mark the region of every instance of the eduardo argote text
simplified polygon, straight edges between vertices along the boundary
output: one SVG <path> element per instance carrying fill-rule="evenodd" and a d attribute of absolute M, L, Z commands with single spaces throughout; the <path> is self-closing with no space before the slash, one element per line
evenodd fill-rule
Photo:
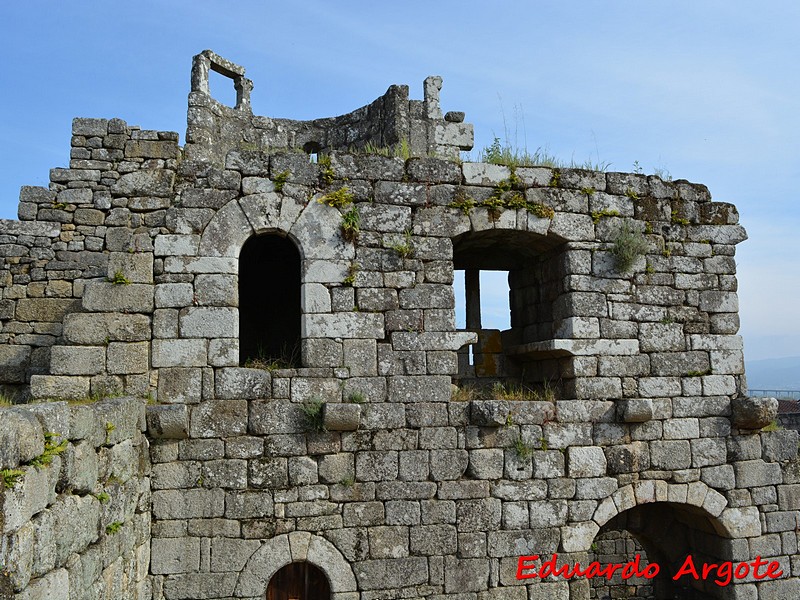
<path fill-rule="evenodd" d="M 610 580 L 618 571 L 623 581 L 633 577 L 651 579 L 658 575 L 661 569 L 657 563 L 642 564 L 640 555 L 636 554 L 633 559 L 625 563 L 611 563 L 603 565 L 596 561 L 591 562 L 584 568 L 577 562 L 573 565 L 566 563 L 558 565 L 558 553 L 553 553 L 549 559 L 542 561 L 540 567 L 535 563 L 541 559 L 539 555 L 519 556 L 516 576 L 518 580 L 553 577 L 560 577 L 564 579 L 605 577 Z M 690 577 L 696 580 L 712 579 L 717 586 L 728 586 L 733 579 L 743 579 L 751 575 L 756 580 L 782 578 L 783 573 L 778 562 L 764 560 L 759 556 L 748 562 L 739 562 L 725 561 L 718 563 L 695 562 L 692 556 L 688 555 L 680 567 L 671 578 L 676 581 L 683 577 Z"/>

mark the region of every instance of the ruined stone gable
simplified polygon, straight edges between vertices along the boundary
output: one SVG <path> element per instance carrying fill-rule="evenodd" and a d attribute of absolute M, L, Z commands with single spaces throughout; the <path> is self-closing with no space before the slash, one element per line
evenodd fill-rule
<path fill-rule="evenodd" d="M 304 122 L 253 116 L 245 70 L 207 50 L 194 58 L 185 146 L 175 133 L 142 130 L 117 119 L 75 119 L 69 168 L 51 170 L 49 188 L 22 188 L 18 220 L 1 223 L 0 385 L 22 405 L 1 409 L 0 461 L 3 472 L 0 597 L 165 599 L 322 597 L 346 600 L 410 598 L 487 600 L 584 599 L 625 593 L 657 598 L 792 598 L 800 596 L 797 554 L 800 490 L 796 431 L 761 431 L 775 418 L 776 402 L 746 396 L 735 277 L 734 246 L 747 237 L 733 205 L 713 201 L 705 186 L 638 174 L 461 162 L 458 152 L 472 147 L 472 130 L 460 112 L 441 113 L 439 77 L 425 79 L 423 100 L 410 100 L 406 86 L 392 86 L 383 97 L 347 115 Z M 653 581 L 518 578 L 519 556 L 555 554 L 564 564 L 627 561 L 636 552 L 662 569 Z M 779 564 L 783 577 L 734 579 L 727 585 L 671 577 L 690 554 L 698 563 L 763 559 Z M 503 332 L 482 327 L 480 271 L 507 271 L 511 327 Z M 233 79 L 237 106 L 225 107 L 208 94 L 209 69 Z M 464 270 L 467 328 L 456 328 L 454 271 Z"/>

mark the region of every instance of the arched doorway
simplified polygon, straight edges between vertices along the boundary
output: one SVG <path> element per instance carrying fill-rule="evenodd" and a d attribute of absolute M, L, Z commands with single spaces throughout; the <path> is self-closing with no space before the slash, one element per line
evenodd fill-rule
<path fill-rule="evenodd" d="M 239 312 L 240 366 L 264 366 L 269 365 L 279 368 L 288 368 L 300 366 L 300 280 L 300 269 L 301 261 L 299 251 L 289 238 L 275 234 L 266 234 L 250 237 L 242 248 L 239 259 Z"/>
<path fill-rule="evenodd" d="M 655 502 L 635 506 L 616 515 L 601 527 L 591 547 L 589 560 L 595 560 L 603 564 L 621 564 L 635 560 L 638 554 L 642 570 L 647 563 L 656 563 L 659 567 L 657 575 L 650 580 L 635 577 L 625 580 L 617 576 L 609 580 L 592 580 L 593 598 L 608 600 L 615 598 L 626 598 L 664 600 L 714 600 L 729 597 L 731 587 L 736 581 L 724 586 L 714 584 L 713 578 L 696 580 L 688 574 L 673 580 L 689 557 L 694 565 L 723 563 L 730 554 L 729 540 L 721 536 L 710 515 L 700 507 L 674 502 Z"/>
<path fill-rule="evenodd" d="M 267 587 L 266 600 L 330 600 L 331 596 L 330 585 L 326 576 L 322 570 L 307 562 L 294 562 L 286 565 L 277 571 L 271 579 Z"/>

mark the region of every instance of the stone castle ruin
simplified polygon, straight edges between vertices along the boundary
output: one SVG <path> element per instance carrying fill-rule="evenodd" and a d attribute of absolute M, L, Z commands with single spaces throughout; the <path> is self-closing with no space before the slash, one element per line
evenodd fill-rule
<path fill-rule="evenodd" d="M 747 397 L 738 317 L 734 249 L 746 236 L 733 205 L 713 201 L 705 186 L 637 174 L 460 162 L 459 152 L 472 147 L 473 133 L 462 112 L 441 113 L 439 77 L 426 78 L 421 102 L 400 85 L 363 108 L 339 117 L 302 121 L 253 116 L 245 70 L 207 50 L 194 58 L 186 143 L 180 148 L 177 133 L 142 130 L 117 119 L 75 119 L 68 168 L 51 169 L 49 187 L 22 187 L 18 220 L 0 222 L 0 386 L 11 405 L 0 409 L 0 600 L 326 599 L 339 600 L 577 600 L 612 598 L 779 600 L 800 598 L 800 474 L 797 432 L 772 428 L 777 401 Z M 640 561 L 661 568 L 656 577 L 517 577 L 522 555 L 533 573 L 556 553 L 559 565 Z M 482 328 L 480 271 L 507 271 L 511 327 L 503 331 Z M 689 555 L 697 565 L 769 561 L 782 575 L 766 577 L 751 566 L 720 586 L 721 571 L 673 579 Z M 223 106 L 209 94 L 210 69 L 233 80 L 237 106 Z M 465 294 L 466 329 L 455 327 L 455 295 Z M 454 271 L 464 270 L 465 291 L 453 289 Z"/>

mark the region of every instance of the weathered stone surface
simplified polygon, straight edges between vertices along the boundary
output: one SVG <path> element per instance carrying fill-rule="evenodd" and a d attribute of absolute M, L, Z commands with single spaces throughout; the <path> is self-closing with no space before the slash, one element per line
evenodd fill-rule
<path fill-rule="evenodd" d="M 731 404 L 733 423 L 735 426 L 747 429 L 761 429 L 777 418 L 778 401 L 774 398 L 743 397 L 734 399 Z"/>
<path fill-rule="evenodd" d="M 470 419 L 472 424 L 479 426 L 490 426 L 497 427 L 507 425 L 509 417 L 509 407 L 508 402 L 495 400 L 475 400 L 470 403 Z"/>
<path fill-rule="evenodd" d="M 154 305 L 154 289 L 152 285 L 138 284 L 116 284 L 109 282 L 96 282 L 86 287 L 83 299 L 83 308 L 88 311 L 104 312 L 147 313 L 152 312 Z"/>
<path fill-rule="evenodd" d="M 355 431 L 359 427 L 361 411 L 361 407 L 357 404 L 326 403 L 323 411 L 324 427 L 329 431 Z"/>
<path fill-rule="evenodd" d="M 218 370 L 215 378 L 216 394 L 217 398 L 238 399 L 246 399 L 269 398 L 271 394 L 271 387 L 272 379 L 269 370 L 231 367 Z"/>
<path fill-rule="evenodd" d="M 184 439 L 188 437 L 189 421 L 189 414 L 187 406 L 175 405 L 158 405 L 147 407 L 147 426 L 148 434 L 155 439 Z"/>
<path fill-rule="evenodd" d="M 638 527 L 661 556 L 683 556 L 682 539 L 715 559 L 750 560 L 755 554 L 776 560 L 789 574 L 797 571 L 797 433 L 761 429 L 775 419 L 775 400 L 740 398 L 745 386 L 734 252 L 746 235 L 731 204 L 712 203 L 704 186 L 643 175 L 449 161 L 472 144 L 472 128 L 456 110 L 443 117 L 438 76 L 425 79 L 423 100 L 409 100 L 407 88 L 393 85 L 378 101 L 345 116 L 302 122 L 253 115 L 244 69 L 206 50 L 195 58 L 185 147 L 175 133 L 142 130 L 115 119 L 76 119 L 68 169 L 52 169 L 49 188 L 22 188 L 18 221 L 0 221 L 0 385 L 12 401 L 73 399 L 0 409 L 0 461 L 6 488 L 0 498 L 3 560 L 0 593 L 31 599 L 158 598 L 264 598 L 271 577 L 287 564 L 307 561 L 325 572 L 334 600 L 400 599 L 524 600 L 591 596 L 586 580 L 521 582 L 515 577 L 519 555 L 560 553 L 569 562 L 589 560 L 600 528 Z M 250 237 L 288 236 L 301 258 L 291 282 L 276 276 L 280 252 L 260 258 L 258 294 L 297 298 L 261 323 L 240 309 L 240 253 Z M 279 336 L 288 349 L 300 348 L 290 368 L 254 369 L 240 367 L 240 335 Z M 480 329 L 479 302 L 493 292 L 477 271 L 506 272 L 512 325 L 505 331 Z M 732 595 L 760 599 L 797 597 L 794 579 L 739 582 Z M 643 255 L 623 274 L 613 256 L 624 221 L 644 235 Z M 224 106 L 209 95 L 208 70 L 233 79 L 237 106 Z M 458 329 L 454 314 L 458 272 L 464 271 L 469 327 Z M 595 595 L 629 596 L 640 591 L 615 585 Z M 381 146 L 408 159 L 361 152 Z M 118 393 L 139 395 L 93 403 L 96 396 Z M 357 236 L 342 227 L 360 213 Z"/>
<path fill-rule="evenodd" d="M 117 182 L 113 185 L 111 190 L 113 195 L 130 197 L 137 196 L 149 196 L 168 197 L 172 192 L 172 187 L 174 179 L 174 172 L 163 170 L 152 170 L 150 171 L 138 171 L 122 175 Z"/>

